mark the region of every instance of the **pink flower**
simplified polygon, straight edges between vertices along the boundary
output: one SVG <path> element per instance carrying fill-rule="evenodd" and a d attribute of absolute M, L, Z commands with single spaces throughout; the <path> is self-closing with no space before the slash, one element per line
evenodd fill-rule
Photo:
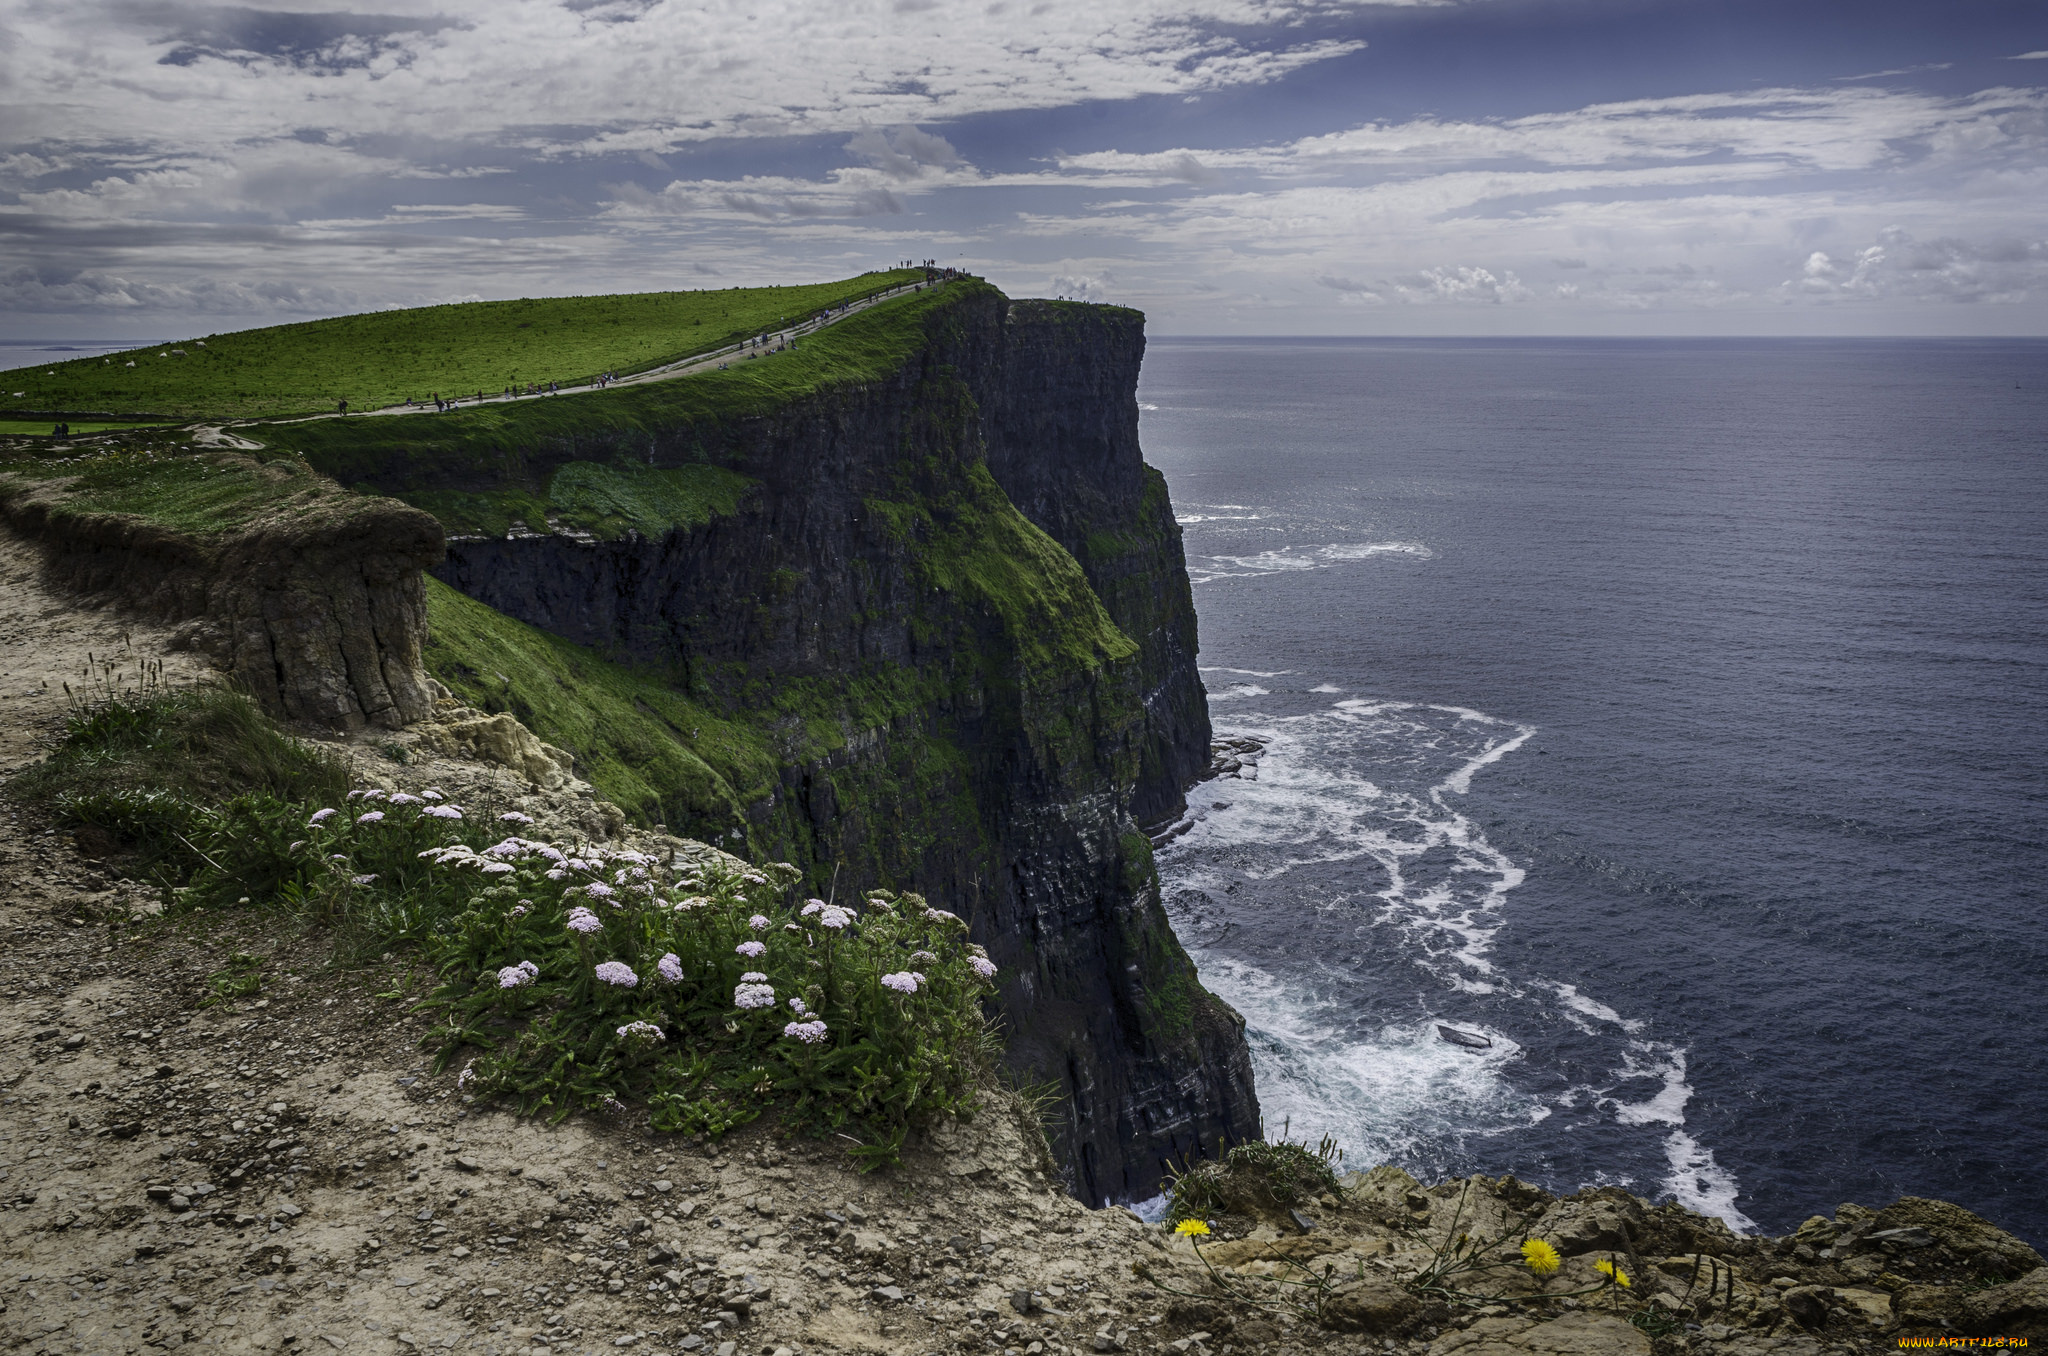
<path fill-rule="evenodd" d="M 821 926 L 837 930 L 847 927 L 851 921 L 851 914 L 844 909 L 834 906 L 827 906 L 820 911 L 818 919 Z"/>
<path fill-rule="evenodd" d="M 316 811 L 308 821 L 308 827 L 316 826 L 335 815 L 337 810 L 330 807 Z"/>
<path fill-rule="evenodd" d="M 808 900 L 799 913 L 804 917 L 809 917 L 822 911 L 827 907 L 824 901 L 813 898 Z"/>
<path fill-rule="evenodd" d="M 566 922 L 568 928 L 579 933 L 588 934 L 602 930 L 603 925 L 600 919 L 589 909 L 579 906 L 570 910 Z"/>
<path fill-rule="evenodd" d="M 521 962 L 516 965 L 502 968 L 497 972 L 500 989 L 511 989 L 525 986 L 533 982 L 539 973 L 538 967 L 530 960 Z"/>
<path fill-rule="evenodd" d="M 458 820 L 464 817 L 460 807 L 451 805 L 430 805 L 420 813 L 427 816 L 451 820 Z"/>
<path fill-rule="evenodd" d="M 679 957 L 673 952 L 661 956 L 656 968 L 659 975 L 663 980 L 671 984 L 681 983 L 683 976 L 683 970 Z"/>
<path fill-rule="evenodd" d="M 381 822 L 385 817 L 385 812 L 373 810 L 358 816 L 356 823 L 363 824 Z"/>
<path fill-rule="evenodd" d="M 594 881 L 586 884 L 583 888 L 586 894 L 594 897 L 603 898 L 613 895 L 616 891 L 602 882 Z"/>
<path fill-rule="evenodd" d="M 370 874 L 357 875 L 351 877 L 351 884 L 357 886 L 365 886 L 374 882 L 377 878 L 376 874 L 372 873 Z"/>
<path fill-rule="evenodd" d="M 595 967 L 595 976 L 600 982 L 626 988 L 637 987 L 638 977 L 632 969 L 623 963 L 615 961 L 602 962 Z"/>
<path fill-rule="evenodd" d="M 771 920 L 765 915 L 755 914 L 748 919 L 748 926 L 755 931 L 762 931 L 770 926 Z"/>
<path fill-rule="evenodd" d="M 791 1022 L 785 1025 L 783 1033 L 786 1037 L 794 1038 L 806 1044 L 815 1044 L 825 1040 L 828 1031 L 826 1023 L 818 1018 L 805 1022 Z"/>
<path fill-rule="evenodd" d="M 742 1009 L 756 1009 L 772 1007 L 776 1002 L 773 988 L 769 984 L 757 983 L 742 983 L 736 986 L 733 1001 L 735 1006 Z"/>
<path fill-rule="evenodd" d="M 735 949 L 737 954 L 751 958 L 757 958 L 763 955 L 766 949 L 764 944 L 758 941 L 751 940 L 740 944 Z"/>
<path fill-rule="evenodd" d="M 969 963 L 974 972 L 983 979 L 993 979 L 997 972 L 998 967 L 985 958 L 976 956 L 970 959 Z"/>
<path fill-rule="evenodd" d="M 919 977 L 911 972 L 898 972 L 881 976 L 880 982 L 884 987 L 906 995 L 916 994 L 919 986 Z"/>
<path fill-rule="evenodd" d="M 517 811 L 507 811 L 499 815 L 498 819 L 502 822 L 506 822 L 525 825 L 535 823 L 534 819 L 530 816 Z"/>
<path fill-rule="evenodd" d="M 622 1040 L 653 1044 L 666 1041 L 665 1034 L 658 1025 L 645 1021 L 636 1021 L 617 1028 L 616 1035 Z"/>

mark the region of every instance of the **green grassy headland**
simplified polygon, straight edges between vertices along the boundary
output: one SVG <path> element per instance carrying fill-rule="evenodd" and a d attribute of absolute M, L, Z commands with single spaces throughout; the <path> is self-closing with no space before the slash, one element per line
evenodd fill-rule
<path fill-rule="evenodd" d="M 188 418 L 244 418 L 332 411 L 343 398 L 359 411 L 442 395 L 471 397 L 515 384 L 582 382 L 607 371 L 625 375 L 708 350 L 923 276 L 902 269 L 810 285 L 479 302 L 361 314 L 222 334 L 19 369 L 5 374 L 0 417 L 25 411 Z M 49 433 L 46 423 L 24 432 Z"/>
<path fill-rule="evenodd" d="M 515 522 L 546 532 L 548 519 L 604 536 L 700 522 L 742 486 L 703 477 L 676 479 L 676 472 L 642 473 L 648 461 L 698 460 L 691 449 L 730 421 L 770 413 L 827 388 L 881 381 L 930 343 L 932 324 L 943 324 L 945 309 L 988 289 L 986 284 L 961 280 L 890 301 L 809 336 L 790 350 L 677 380 L 437 413 L 272 424 L 239 430 L 278 451 L 295 453 L 345 486 L 392 495 L 437 515 L 451 533 L 503 536 Z M 573 468 L 600 462 L 611 469 L 606 478 Z"/>

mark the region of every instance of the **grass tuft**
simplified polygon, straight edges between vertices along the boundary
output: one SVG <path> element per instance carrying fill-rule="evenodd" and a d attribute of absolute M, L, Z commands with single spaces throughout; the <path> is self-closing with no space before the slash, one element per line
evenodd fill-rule
<path fill-rule="evenodd" d="M 1315 1147 L 1286 1140 L 1243 1144 L 1230 1148 L 1219 1160 L 1202 1161 L 1175 1174 L 1170 1189 L 1169 1220 L 1206 1218 L 1225 1213 L 1258 1216 L 1292 1209 L 1323 1194 L 1336 1194 L 1341 1190 L 1335 1169 L 1342 1156 L 1334 1141 L 1326 1137 Z"/>

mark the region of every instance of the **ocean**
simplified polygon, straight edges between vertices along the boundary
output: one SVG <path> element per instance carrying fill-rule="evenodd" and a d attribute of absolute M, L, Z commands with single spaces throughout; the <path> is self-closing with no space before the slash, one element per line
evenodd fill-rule
<path fill-rule="evenodd" d="M 1152 341 L 1139 385 L 1144 449 L 1169 481 L 1194 583 L 1203 672 L 1218 733 L 1264 744 L 1249 774 L 1198 786 L 1185 832 L 1159 852 L 1168 912 L 1209 987 L 1246 1015 L 1268 1135 L 1337 1139 L 1351 1168 L 1390 1161 L 1421 1177 L 1506 1172 L 1559 1191 L 1610 1183 L 1776 1234 L 1848 1200 L 1876 1207 L 1905 1194 L 1949 1198 L 2039 1246 L 2048 1245 L 2048 770 L 2048 341 Z M 1491 1040 L 1476 1052 L 1440 1038 L 1439 1023 Z"/>

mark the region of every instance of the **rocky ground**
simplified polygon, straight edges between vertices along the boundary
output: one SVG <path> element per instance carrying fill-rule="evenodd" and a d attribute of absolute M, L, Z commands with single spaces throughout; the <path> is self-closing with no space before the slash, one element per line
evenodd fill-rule
<path fill-rule="evenodd" d="M 1950 1205 L 1906 1201 L 1878 1214 L 1848 1206 L 1782 1240 L 1738 1239 L 1714 1222 L 1605 1189 L 1561 1201 L 1509 1179 L 1423 1187 L 1387 1168 L 1283 1208 L 1257 1198 L 1225 1205 L 1202 1249 L 1120 1209 L 1089 1211 L 1062 1193 L 1026 1109 L 996 1088 L 978 1118 L 936 1126 L 898 1170 L 861 1177 L 829 1141 L 787 1139 L 763 1122 L 713 1144 L 654 1134 L 636 1116 L 548 1125 L 471 1102 L 421 1051 L 410 1001 L 425 987 L 404 956 L 354 955 L 334 938 L 270 912 L 173 917 L 18 803 L 0 803 L 0 1186 L 0 1345 L 23 1353 L 138 1353 L 194 1346 L 231 1351 L 639 1351 L 666 1353 L 991 1352 L 1392 1352 L 1407 1356 L 1797 1356 L 1892 1349 L 1917 1336 L 2048 1337 L 2048 1273 L 2031 1249 Z M 0 774 L 39 758 L 65 713 L 63 683 L 94 658 L 163 658 L 174 681 L 203 676 L 168 634 L 42 592 L 29 554 L 0 540 Z M 345 744 L 360 778 L 521 806 L 563 836 L 620 834 L 622 819 L 516 724 L 443 704 L 433 723 Z M 1490 1267 L 1418 1285 L 1463 1236 L 1508 1238 Z M 1520 1267 L 1511 1246 L 1526 1228 L 1556 1244 L 1564 1264 L 1545 1280 Z M 1632 1286 L 1601 1289 L 1601 1260 L 1625 1268 Z M 670 839 L 642 838 L 643 849 L 708 851 Z"/>

